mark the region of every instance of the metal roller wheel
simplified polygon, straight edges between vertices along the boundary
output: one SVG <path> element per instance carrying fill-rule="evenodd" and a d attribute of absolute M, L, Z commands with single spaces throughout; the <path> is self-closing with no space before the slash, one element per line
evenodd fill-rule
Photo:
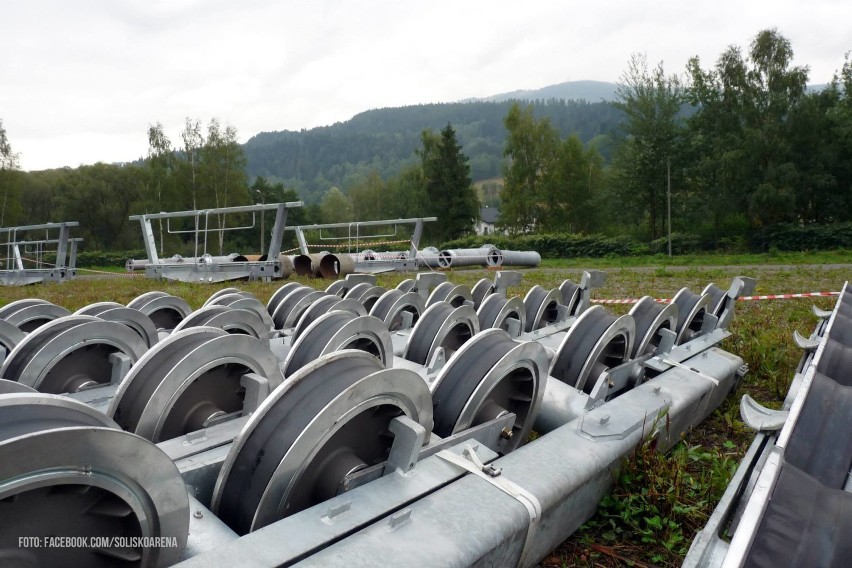
<path fill-rule="evenodd" d="M 710 313 L 717 316 L 720 316 L 726 308 L 730 299 L 727 294 L 727 291 L 721 289 L 713 283 L 710 283 L 702 290 L 701 295 L 708 295 L 710 299 L 708 307 Z"/>
<path fill-rule="evenodd" d="M 326 289 L 326 293 L 337 296 L 342 298 L 348 290 L 348 283 L 344 280 L 336 280 L 329 285 Z"/>
<path fill-rule="evenodd" d="M 62 307 L 41 299 L 23 299 L 11 303 L 0 309 L 0 318 L 17 327 L 24 332 L 31 332 L 46 323 L 71 314 L 71 312 Z"/>
<path fill-rule="evenodd" d="M 170 336 L 143 355 L 121 383 L 107 411 L 122 427 L 156 443 L 202 429 L 214 423 L 242 414 L 245 391 L 242 381 L 243 375 L 251 372 L 268 379 L 270 391 L 277 387 L 283 379 L 276 360 L 267 343 L 243 334 L 228 334 L 222 330 L 209 327 L 197 327 L 180 331 Z"/>
<path fill-rule="evenodd" d="M 246 295 L 250 297 L 255 297 L 251 294 L 243 291 L 237 288 L 233 287 L 229 287 L 217 291 L 212 294 L 204 303 L 201 307 L 205 307 L 212 304 L 215 304 L 217 299 L 223 296 L 231 294 L 237 294 Z"/>
<path fill-rule="evenodd" d="M 405 279 L 397 285 L 396 289 L 406 293 L 414 291 L 416 284 L 415 279 Z"/>
<path fill-rule="evenodd" d="M 599 376 L 608 369 L 622 364 L 628 361 L 632 350 L 635 333 L 635 323 L 632 316 L 626 315 L 618 317 L 608 312 L 600 306 L 593 306 L 581 315 L 567 333 L 551 363 L 550 375 L 563 382 L 587 393 L 591 393 Z"/>
<path fill-rule="evenodd" d="M 279 302 L 278 306 L 272 317 L 274 324 L 274 329 L 281 330 L 295 327 L 299 318 L 312 303 L 326 296 L 326 292 L 318 291 L 308 286 L 304 286 L 294 290 Z"/>
<path fill-rule="evenodd" d="M 194 327 L 206 326 L 218 328 L 230 333 L 244 334 L 259 339 L 268 339 L 269 335 L 267 325 L 256 311 L 229 307 L 220 305 L 209 305 L 195 311 L 177 325 L 172 333 Z"/>
<path fill-rule="evenodd" d="M 24 298 L 26 299 L 17 300 L 8 304 L 0 308 L 0 319 L 4 319 L 16 311 L 20 309 L 34 305 L 40 305 L 51 303 L 43 299 L 33 298 Z"/>
<path fill-rule="evenodd" d="M 393 438 L 388 426 L 393 418 L 404 415 L 422 425 L 428 433 L 432 428 L 432 409 L 430 393 L 424 381 L 414 372 L 401 369 L 385 369 L 375 357 L 363 352 L 346 350 L 327 355 L 301 369 L 268 397 L 254 414 L 233 444 L 217 479 L 211 506 L 219 518 L 240 534 L 248 533 L 334 496 L 341 490 L 346 475 L 387 460 Z"/>
<path fill-rule="evenodd" d="M 466 304 L 466 301 L 473 305 L 473 300 L 471 292 L 467 286 L 461 285 L 456 285 L 450 282 L 444 282 L 435 287 L 430 295 L 426 303 L 427 308 L 440 301 L 445 301 L 454 307 L 458 307 Z"/>
<path fill-rule="evenodd" d="M 29 393 L 39 393 L 35 389 L 17 382 L 4 379 L 0 379 L 0 395 L 8 394 Z"/>
<path fill-rule="evenodd" d="M 22 330 L 13 324 L 6 321 L 7 320 L 0 319 L 0 346 L 5 349 L 7 354 L 12 351 L 17 344 L 24 339 L 26 335 Z"/>
<path fill-rule="evenodd" d="M 558 287 L 561 295 L 561 304 L 567 307 L 569 315 L 576 316 L 580 306 L 581 294 L 580 286 L 570 280 L 566 280 Z"/>
<path fill-rule="evenodd" d="M 547 290 L 540 286 L 536 285 L 530 289 L 524 299 L 524 303 L 526 312 L 526 322 L 525 331 L 530 332 L 546 326 L 559 320 L 559 308 L 561 297 L 561 292 L 557 289 Z"/>
<path fill-rule="evenodd" d="M 498 328 L 508 332 L 510 331 L 509 320 L 512 318 L 518 320 L 519 324 L 515 337 L 518 337 L 524 330 L 526 326 L 526 308 L 523 301 L 519 297 L 508 298 L 504 298 L 495 294 L 493 294 L 485 298 L 477 313 L 481 329 Z"/>
<path fill-rule="evenodd" d="M 346 299 L 333 295 L 327 295 L 314 302 L 303 312 L 295 326 L 292 337 L 296 339 L 315 321 L 324 315 L 332 311 L 342 311 L 351 313 L 357 316 L 362 316 L 367 315 L 367 311 L 363 305 L 356 300 L 350 299 Z"/>
<path fill-rule="evenodd" d="M 272 316 L 283 299 L 293 291 L 299 288 L 303 287 L 303 285 L 296 282 L 290 282 L 278 288 L 273 294 L 267 304 L 266 308 L 269 315 Z"/>
<path fill-rule="evenodd" d="M 132 308 L 128 308 L 118 302 L 99 302 L 80 309 L 73 315 L 91 315 L 107 321 L 112 321 L 126 325 L 135 331 L 146 343 L 150 348 L 160 340 L 157 329 L 152 319 L 138 310 Z"/>
<path fill-rule="evenodd" d="M 685 343 L 700 334 L 704 321 L 704 317 L 710 310 L 711 297 L 707 294 L 697 295 L 686 288 L 682 288 L 674 297 L 671 303 L 678 306 L 678 319 L 676 331 L 677 336 L 676 343 L 678 345 Z"/>
<path fill-rule="evenodd" d="M 40 393 L 31 390 L 14 392 L 10 391 L 0 396 L 0 442 L 19 436 L 41 431 L 61 428 L 87 426 L 120 429 L 114 421 L 102 413 L 83 403 L 69 398 L 51 394 Z M 22 386 L 18 383 L 2 382 Z"/>
<path fill-rule="evenodd" d="M 15 566 L 60 566 L 94 568 L 121 566 L 136 567 L 168 566 L 177 562 L 188 538 L 190 512 L 187 491 L 179 472 L 167 455 L 154 445 L 119 429 L 113 421 L 84 404 L 62 397 L 20 394 L 0 396 L 0 455 L 16 458 L 0 460 L 0 539 L 0 559 Z M 97 538 L 101 546 L 19 548 L 18 538 L 42 536 Z M 113 545 L 115 537 L 174 537 L 175 547 L 122 548 Z"/>
<path fill-rule="evenodd" d="M 382 320 L 389 331 L 393 332 L 403 329 L 404 313 L 411 313 L 411 325 L 416 324 L 425 309 L 424 300 L 416 292 L 404 292 L 398 288 L 386 291 L 374 304 L 369 314 Z"/>
<path fill-rule="evenodd" d="M 49 322 L 31 333 L 20 342 L 7 357 L 0 371 L 0 376 L 30 386 L 41 392 L 58 394 L 78 391 L 99 384 L 111 383 L 113 366 L 110 355 L 121 352 L 135 362 L 148 350 L 148 346 L 138 334 L 126 325 L 102 320 L 96 317 L 71 315 Z"/>
<path fill-rule="evenodd" d="M 374 285 L 370 283 L 365 282 L 361 282 L 349 288 L 343 297 L 347 299 L 351 299 L 360 300 L 361 296 L 368 292 Z"/>
<path fill-rule="evenodd" d="M 474 309 L 478 310 L 485 299 L 495 291 L 494 282 L 491 280 L 482 278 L 476 283 L 471 290 L 471 295 L 474 307 Z"/>
<path fill-rule="evenodd" d="M 355 349 L 367 352 L 376 357 L 385 365 L 390 365 L 393 358 L 393 352 L 390 333 L 380 320 L 371 316 L 357 316 L 349 312 L 336 310 L 322 316 L 308 326 L 293 344 L 282 367 L 285 377 L 288 377 L 318 358 L 329 353 L 346 349 Z"/>
<path fill-rule="evenodd" d="M 515 342 L 504 330 L 488 329 L 478 334 L 459 349 L 450 359 L 430 388 L 433 394 L 434 432 L 444 438 L 511 412 L 517 416 L 511 432 L 503 435 L 509 439 L 507 450 L 512 451 L 527 439 L 541 403 L 547 378 L 548 360 L 545 348 L 537 342 Z"/>
<path fill-rule="evenodd" d="M 660 333 L 662 329 L 675 330 L 677 326 L 678 314 L 678 306 L 674 304 L 665 304 L 659 303 L 649 296 L 644 296 L 632 307 L 628 314 L 634 318 L 636 331 L 634 346 L 630 354 L 631 359 L 642 355 L 655 352 L 659 344 L 661 337 Z"/>
<path fill-rule="evenodd" d="M 182 298 L 159 291 L 153 291 L 141 295 L 127 304 L 128 308 L 136 309 L 149 316 L 158 329 L 170 331 L 192 311 L 187 302 Z"/>
<path fill-rule="evenodd" d="M 272 330 L 274 325 L 273 319 L 268 313 L 265 306 L 252 294 L 244 292 L 219 295 L 209 305 L 219 305 L 228 307 L 234 309 L 243 309 L 255 312 L 263 323 L 266 332 Z"/>
<path fill-rule="evenodd" d="M 403 356 L 407 360 L 423 365 L 428 364 L 438 349 L 443 347 L 448 357 L 480 330 L 478 317 L 472 307 L 467 305 L 455 308 L 445 302 L 437 302 L 425 310 L 411 332 Z"/>
<path fill-rule="evenodd" d="M 378 286 L 372 286 L 364 291 L 357 299 L 365 308 L 369 312 L 373 307 L 379 298 L 387 291 L 385 288 Z"/>

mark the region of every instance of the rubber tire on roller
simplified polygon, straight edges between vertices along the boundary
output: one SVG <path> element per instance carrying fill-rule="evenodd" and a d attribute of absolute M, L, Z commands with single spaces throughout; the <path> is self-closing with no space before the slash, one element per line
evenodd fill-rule
<path fill-rule="evenodd" d="M 212 304 L 216 303 L 217 298 L 227 295 L 232 294 L 245 294 L 251 297 L 255 297 L 251 294 L 243 291 L 237 288 L 233 287 L 229 287 L 217 291 L 212 294 L 204 303 L 201 307 L 205 307 Z"/>
<path fill-rule="evenodd" d="M 128 308 L 136 309 L 149 316 L 158 329 L 170 331 L 192 311 L 187 302 L 182 298 L 160 291 L 152 291 L 139 296 L 127 304 Z"/>
<path fill-rule="evenodd" d="M 430 386 L 433 396 L 434 432 L 440 436 L 447 437 L 493 419 L 507 412 L 515 413 L 516 418 L 507 450 L 511 451 L 526 441 L 540 407 L 547 378 L 548 360 L 545 348 L 537 342 L 515 342 L 504 330 L 488 329 L 478 334 L 456 351 Z"/>
<path fill-rule="evenodd" d="M 340 311 L 349 312 L 357 316 L 362 316 L 367 315 L 367 311 L 361 303 L 356 300 L 350 299 L 346 299 L 333 295 L 327 295 L 313 302 L 301 315 L 293 330 L 292 336 L 294 340 L 299 338 L 308 327 L 315 321 L 324 315 L 332 311 Z"/>
<path fill-rule="evenodd" d="M 635 323 L 632 316 L 626 315 L 618 317 L 610 313 L 600 306 L 593 306 L 582 314 L 568 331 L 560 345 L 551 363 L 549 375 L 588 394 L 592 391 L 598 378 L 603 371 L 627 362 L 631 353 L 635 334 Z"/>
<path fill-rule="evenodd" d="M 269 329 L 263 319 L 255 310 L 230 308 L 226 306 L 213 304 L 196 310 L 178 324 L 171 333 L 175 333 L 187 328 L 205 326 L 218 328 L 230 333 L 238 333 L 261 339 L 269 339 Z M 264 311 L 264 315 L 269 316 Z"/>
<path fill-rule="evenodd" d="M 22 537 L 54 536 L 98 538 L 108 542 L 110 537 L 173 537 L 176 547 L 104 548 L 87 547 L 65 548 L 44 547 L 32 549 L 19 558 L 23 565 L 58 566 L 97 568 L 116 566 L 140 567 L 169 566 L 178 562 L 188 539 L 190 511 L 186 487 L 175 465 L 157 446 L 119 429 L 112 420 L 84 404 L 66 398 L 40 394 L 0 396 L 0 454 L 16 458 L 0 460 L 0 515 L 5 520 L 0 526 L 0 557 L 15 564 L 18 539 Z"/>
<path fill-rule="evenodd" d="M 495 292 L 493 281 L 488 279 L 481 279 L 471 288 L 471 295 L 474 306 L 474 309 L 479 310 L 482 303 L 487 297 Z"/>
<path fill-rule="evenodd" d="M 7 354 L 13 350 L 16 345 L 26 337 L 26 334 L 16 326 L 0 318 L 0 345 L 5 349 Z"/>
<path fill-rule="evenodd" d="M 429 296 L 426 303 L 427 308 L 439 301 L 444 301 L 455 307 L 459 307 L 468 302 L 473 305 L 473 300 L 471 292 L 467 286 L 461 285 L 456 285 L 450 282 L 443 282 L 434 288 L 432 292 Z"/>
<path fill-rule="evenodd" d="M 478 316 L 472 307 L 466 305 L 455 308 L 445 302 L 437 302 L 425 310 L 412 330 L 402 356 L 408 360 L 423 365 L 429 363 L 437 349 L 444 348 L 448 357 L 468 340 L 480 331 Z"/>
<path fill-rule="evenodd" d="M 68 310 L 45 300 L 31 298 L 16 301 L 9 304 L 0 309 L 0 318 L 14 325 L 24 332 L 31 332 L 48 322 L 72 314 Z"/>
<path fill-rule="evenodd" d="M 124 324 L 132 329 L 151 347 L 159 341 L 159 337 L 156 326 L 149 316 L 136 309 L 128 308 L 118 302 L 99 302 L 83 307 L 73 315 L 88 315 L 97 317 L 106 321 L 111 321 Z"/>
<path fill-rule="evenodd" d="M 708 310 L 715 316 L 719 317 L 727 307 L 730 299 L 727 295 L 727 291 L 717 287 L 714 283 L 710 283 L 702 290 L 701 295 L 708 295 L 710 298 Z"/>
<path fill-rule="evenodd" d="M 409 312 L 412 317 L 412 325 L 416 324 L 425 309 L 424 300 L 416 292 L 404 292 L 398 288 L 389 290 L 382 295 L 373 305 L 369 314 L 382 320 L 390 332 L 401 330 L 403 319 L 402 312 Z"/>
<path fill-rule="evenodd" d="M 228 307 L 234 309 L 243 309 L 255 312 L 263 323 L 266 333 L 273 329 L 274 325 L 273 319 L 268 313 L 263 303 L 258 300 L 255 296 L 247 292 L 234 293 L 224 294 L 217 297 L 208 305 L 219 305 Z"/>
<path fill-rule="evenodd" d="M 699 333 L 703 324 L 704 319 L 704 315 L 710 311 L 710 304 L 711 300 L 710 296 L 705 294 L 699 295 L 692 293 L 689 289 L 684 287 L 674 296 L 671 303 L 678 306 L 678 321 L 676 331 L 677 337 L 675 342 L 677 346 L 687 342 Z"/>
<path fill-rule="evenodd" d="M 271 317 L 275 312 L 282 300 L 293 291 L 299 288 L 303 287 L 303 285 L 297 282 L 290 282 L 283 285 L 276 290 L 270 298 L 266 306 L 267 312 Z"/>
<path fill-rule="evenodd" d="M 174 333 L 143 355 L 121 383 L 107 411 L 123 428 L 156 443 L 204 428 L 205 420 L 217 414 L 230 414 L 240 412 L 243 403 L 240 381 L 245 373 L 252 372 L 268 379 L 270 392 L 284 380 L 267 342 L 243 334 L 228 334 L 222 330 L 210 327 L 194 327 Z"/>
<path fill-rule="evenodd" d="M 318 291 L 308 286 L 301 286 L 288 294 L 281 300 L 272 316 L 274 324 L 274 328 L 278 330 L 293 328 L 304 311 L 315 301 L 325 296 L 324 292 Z"/>
<path fill-rule="evenodd" d="M 511 317 L 519 320 L 518 334 L 522 334 L 526 326 L 526 308 L 523 301 L 519 297 L 508 298 L 504 298 L 496 294 L 492 294 L 485 298 L 477 312 L 478 317 L 481 329 L 498 328 L 508 332 L 509 328 L 507 321 Z"/>
<path fill-rule="evenodd" d="M 282 366 L 284 376 L 288 377 L 318 358 L 329 353 L 346 349 L 355 349 L 367 352 L 376 357 L 385 365 L 390 366 L 393 359 L 393 351 L 390 333 L 381 321 L 371 316 L 357 316 L 350 312 L 336 310 L 322 316 L 308 326 L 293 344 Z"/>
<path fill-rule="evenodd" d="M 0 376 L 9 380 L 17 381 L 43 392 L 58 394 L 73 392 L 96 383 L 104 384 L 111 382 L 113 366 L 109 359 L 110 354 L 117 352 L 126 354 L 134 364 L 148 349 L 148 345 L 134 330 L 120 323 L 105 321 L 94 316 L 70 315 L 47 323 L 28 335 L 9 353 L 0 369 Z"/>
<path fill-rule="evenodd" d="M 348 282 L 344 279 L 333 281 L 326 289 L 325 288 L 326 293 L 343 298 L 348 290 Z"/>
<path fill-rule="evenodd" d="M 578 311 L 580 306 L 581 292 L 579 285 L 570 280 L 567 279 L 558 287 L 561 295 L 561 304 L 567 307 L 570 316 L 577 316 L 579 315 Z"/>
<path fill-rule="evenodd" d="M 558 320 L 558 308 L 562 294 L 558 289 L 547 290 L 537 284 L 530 289 L 524 299 L 524 303 L 526 311 L 526 322 L 525 331 L 532 332 Z"/>
<path fill-rule="evenodd" d="M 655 301 L 649 296 L 644 296 L 634 304 L 629 313 L 634 319 L 636 330 L 634 345 L 629 357 L 633 358 L 655 352 L 659 343 L 661 329 L 667 329 L 674 332 L 677 327 L 678 313 L 678 306 L 672 303 L 664 304 Z"/>

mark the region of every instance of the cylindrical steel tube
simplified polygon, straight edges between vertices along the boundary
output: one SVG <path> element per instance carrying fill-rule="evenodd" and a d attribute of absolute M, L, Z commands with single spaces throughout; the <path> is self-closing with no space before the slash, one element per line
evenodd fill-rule
<path fill-rule="evenodd" d="M 320 259 L 319 268 L 320 275 L 324 278 L 331 279 L 342 277 L 355 271 L 355 261 L 352 255 L 342 253 L 340 254 L 327 254 Z"/>

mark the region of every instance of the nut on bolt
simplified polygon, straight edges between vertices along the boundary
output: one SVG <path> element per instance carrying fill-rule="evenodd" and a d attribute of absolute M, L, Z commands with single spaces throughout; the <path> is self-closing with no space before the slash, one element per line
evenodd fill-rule
<path fill-rule="evenodd" d="M 504 427 L 500 433 L 500 437 L 507 440 L 512 438 L 513 434 L 513 433 L 512 429 L 508 427 Z"/>

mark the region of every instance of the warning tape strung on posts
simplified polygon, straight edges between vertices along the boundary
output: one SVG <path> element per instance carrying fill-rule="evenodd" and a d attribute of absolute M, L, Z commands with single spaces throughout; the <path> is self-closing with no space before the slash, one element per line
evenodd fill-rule
<path fill-rule="evenodd" d="M 767 300 L 790 299 L 800 298 L 837 296 L 841 292 L 831 291 L 825 292 L 815 292 L 765 295 L 760 295 L 744 296 L 737 298 L 740 301 L 754 301 Z M 640 298 L 628 298 L 626 299 L 591 299 L 591 303 L 606 304 L 632 304 L 638 302 Z M 670 303 L 672 298 L 658 298 L 653 301 L 661 303 Z"/>

